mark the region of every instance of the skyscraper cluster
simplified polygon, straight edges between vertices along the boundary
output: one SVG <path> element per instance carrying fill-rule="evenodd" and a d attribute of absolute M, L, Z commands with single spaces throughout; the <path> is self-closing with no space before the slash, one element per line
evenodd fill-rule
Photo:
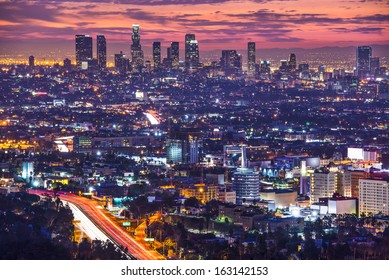
<path fill-rule="evenodd" d="M 83 70 L 89 69 L 97 66 L 100 69 L 105 69 L 106 67 L 107 57 L 106 40 L 104 35 L 97 35 L 97 59 L 93 59 L 93 38 L 89 35 L 76 35 L 75 42 L 76 40 L 76 64 L 78 69 Z"/>

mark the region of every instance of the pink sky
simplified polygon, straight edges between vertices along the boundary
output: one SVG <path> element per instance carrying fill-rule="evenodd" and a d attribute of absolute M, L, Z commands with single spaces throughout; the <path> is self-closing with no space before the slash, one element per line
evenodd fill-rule
<path fill-rule="evenodd" d="M 247 41 L 254 41 L 262 48 L 279 48 L 296 47 L 311 48 L 325 46 L 342 46 L 389 43 L 389 0 L 323 0 L 319 1 L 307 0 L 151 0 L 95 0 L 51 1 L 47 0 L 29 1 L 0 1 L 0 41 L 25 42 L 60 40 L 74 40 L 74 34 L 104 34 L 109 42 L 129 42 L 132 23 L 141 24 L 141 44 L 150 47 L 153 41 L 161 41 L 164 46 L 173 41 L 183 42 L 185 33 L 194 33 L 201 46 L 201 50 L 246 48 Z"/>

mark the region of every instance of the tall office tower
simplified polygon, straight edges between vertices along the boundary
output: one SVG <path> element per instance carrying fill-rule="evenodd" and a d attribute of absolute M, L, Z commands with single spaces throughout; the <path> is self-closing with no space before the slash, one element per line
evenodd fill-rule
<path fill-rule="evenodd" d="M 98 68 L 101 70 L 106 68 L 107 57 L 106 40 L 104 35 L 97 35 L 97 56 Z"/>
<path fill-rule="evenodd" d="M 369 74 L 371 69 L 371 65 L 372 49 L 370 46 L 359 46 L 357 47 L 356 56 L 356 64 L 357 76 L 359 79 L 363 79 L 367 77 Z"/>
<path fill-rule="evenodd" d="M 296 71 L 297 63 L 296 55 L 293 53 L 291 53 L 289 57 L 289 59 L 288 63 L 289 69 L 292 73 Z"/>
<path fill-rule="evenodd" d="M 161 64 L 161 43 L 159 42 L 153 42 L 153 58 L 154 70 L 156 70 L 160 68 Z"/>
<path fill-rule="evenodd" d="M 387 180 L 359 179 L 359 213 L 364 213 L 366 214 L 371 213 L 374 215 L 380 212 L 384 215 L 389 215 L 389 181 Z"/>
<path fill-rule="evenodd" d="M 139 25 L 137 24 L 133 24 L 132 40 L 131 51 L 131 55 L 133 71 L 137 72 L 141 72 L 143 67 L 144 61 L 144 56 L 143 52 L 141 48 L 140 40 Z"/>
<path fill-rule="evenodd" d="M 177 70 L 179 69 L 179 42 L 171 42 L 170 52 L 170 56 L 172 63 L 172 69 Z"/>
<path fill-rule="evenodd" d="M 183 161 L 182 157 L 183 157 L 182 141 L 178 139 L 168 139 L 166 142 L 167 159 L 167 163 L 169 164 L 182 163 Z"/>
<path fill-rule="evenodd" d="M 29 56 L 29 67 L 34 67 L 35 65 L 35 60 L 34 56 L 30 55 L 32 56 Z"/>
<path fill-rule="evenodd" d="M 92 59 L 93 57 L 93 52 L 92 37 L 88 35 L 77 35 L 75 36 L 76 56 L 76 62 L 78 69 L 82 69 L 84 70 L 88 69 L 88 65 Z"/>
<path fill-rule="evenodd" d="M 237 50 L 222 50 L 222 56 L 220 62 L 221 67 L 224 72 L 225 70 L 225 75 L 239 74 L 241 72 L 242 68 L 241 57 L 236 51 Z"/>
<path fill-rule="evenodd" d="M 125 55 L 121 50 L 119 54 L 115 54 L 114 57 L 115 63 L 115 67 L 120 73 L 124 73 L 128 70 L 129 66 L 128 60 Z"/>
<path fill-rule="evenodd" d="M 255 42 L 248 42 L 248 74 L 250 75 L 254 75 L 255 73 L 255 69 L 256 55 Z"/>
<path fill-rule="evenodd" d="M 185 37 L 185 68 L 188 69 L 189 69 L 190 65 L 190 42 L 194 40 L 195 40 L 195 34 L 186 34 Z"/>
<path fill-rule="evenodd" d="M 199 65 L 199 50 L 198 41 L 196 40 L 191 40 L 189 43 L 189 63 L 190 64 L 186 65 L 186 69 L 193 70 L 197 69 Z"/>
<path fill-rule="evenodd" d="M 372 57 L 371 59 L 370 68 L 370 72 L 373 76 L 374 75 L 378 74 L 378 71 L 380 67 L 380 61 L 379 57 Z"/>
<path fill-rule="evenodd" d="M 259 172 L 254 171 L 252 168 L 247 168 L 243 167 L 238 169 L 233 175 L 232 181 L 233 185 L 233 189 L 236 193 L 236 204 L 240 205 L 245 204 L 251 204 L 255 201 L 260 201 L 260 185 Z"/>
<path fill-rule="evenodd" d="M 319 169 L 314 171 L 311 175 L 310 190 L 311 197 L 310 195 L 310 202 L 311 204 L 319 202 L 319 198 L 332 197 L 333 193 L 337 192 L 338 182 L 337 183 L 338 177 L 336 172 L 330 172 L 326 170 Z"/>
<path fill-rule="evenodd" d="M 64 67 L 66 70 L 70 70 L 71 68 L 71 60 L 67 58 L 65 58 L 63 62 L 64 66 Z"/>
<path fill-rule="evenodd" d="M 288 61 L 283 59 L 284 60 L 280 60 L 280 64 L 281 64 L 279 68 L 279 70 L 282 74 L 286 74 L 287 73 L 289 68 L 288 63 Z"/>
<path fill-rule="evenodd" d="M 260 68 L 260 73 L 265 75 L 269 75 L 270 73 L 270 61 L 261 61 Z"/>

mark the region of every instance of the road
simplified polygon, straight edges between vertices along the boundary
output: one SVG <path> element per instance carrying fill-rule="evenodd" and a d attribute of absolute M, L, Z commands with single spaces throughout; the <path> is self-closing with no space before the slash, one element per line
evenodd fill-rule
<path fill-rule="evenodd" d="M 140 244 L 136 241 L 126 232 L 124 228 L 120 226 L 111 219 L 109 218 L 110 214 L 99 205 L 96 201 L 75 195 L 71 194 L 63 194 L 59 196 L 61 200 L 70 202 L 78 206 L 86 216 L 98 225 L 110 238 L 115 240 L 117 244 L 119 244 L 125 248 L 127 248 L 129 253 L 139 260 L 157 260 L 166 259 L 156 251 L 150 249 Z M 37 190 L 29 191 L 32 193 L 42 195 L 48 191 Z"/>
<path fill-rule="evenodd" d="M 64 202 L 67 203 L 72 211 L 74 216 L 74 220 L 76 220 L 81 221 L 77 224 L 79 228 L 82 231 L 92 240 L 99 239 L 97 240 L 105 241 L 111 239 L 103 232 L 77 207 L 72 203 L 68 202 Z"/>

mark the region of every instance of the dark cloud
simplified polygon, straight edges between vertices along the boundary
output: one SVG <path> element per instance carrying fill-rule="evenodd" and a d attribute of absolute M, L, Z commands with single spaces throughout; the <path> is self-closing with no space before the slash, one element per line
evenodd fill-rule
<path fill-rule="evenodd" d="M 305 40 L 301 38 L 291 37 L 276 37 L 274 38 L 268 38 L 267 41 L 270 42 L 300 42 Z"/>
<path fill-rule="evenodd" d="M 378 27 L 362 27 L 360 28 L 331 28 L 332 31 L 344 33 L 351 32 L 361 33 L 366 34 L 377 33 L 381 33 L 386 28 Z"/>
<path fill-rule="evenodd" d="M 59 3 L 73 2 L 80 3 L 103 3 L 118 4 L 122 4 L 140 6 L 154 6 L 177 5 L 189 5 L 212 4 L 219 4 L 229 2 L 235 0 L 57 0 L 54 2 Z M 48 4 L 46 3 L 54 3 L 50 0 L 38 0 L 36 2 Z M 11 0 L 11 2 L 19 3 L 20 2 L 26 2 L 26 0 Z"/>
<path fill-rule="evenodd" d="M 17 6 L 14 0 L 10 2 L 0 2 L 0 19 L 8 21 L 13 22 L 23 23 L 32 20 L 40 20 L 52 22 L 59 22 L 58 18 L 62 13 L 57 7 L 43 4 L 38 2 L 17 2 Z"/>
<path fill-rule="evenodd" d="M 373 14 L 375 15 L 364 16 L 354 17 L 353 19 L 357 21 L 375 22 L 381 22 L 379 23 L 385 22 L 389 22 L 389 14 Z"/>

